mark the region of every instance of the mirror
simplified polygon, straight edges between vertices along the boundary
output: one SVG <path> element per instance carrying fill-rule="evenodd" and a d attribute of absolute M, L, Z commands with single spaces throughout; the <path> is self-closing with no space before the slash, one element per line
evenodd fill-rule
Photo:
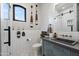
<path fill-rule="evenodd" d="M 56 17 L 55 15 L 54 20 L 58 21 L 56 22 L 58 27 L 59 31 L 68 32 L 74 32 L 79 31 L 79 15 L 78 17 L 79 13 L 78 11 L 79 9 L 79 5 L 76 3 L 60 3 L 54 6 L 55 7 Z"/>

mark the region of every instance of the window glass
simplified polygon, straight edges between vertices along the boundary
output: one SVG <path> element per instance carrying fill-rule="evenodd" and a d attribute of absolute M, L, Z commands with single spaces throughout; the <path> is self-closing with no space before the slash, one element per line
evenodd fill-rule
<path fill-rule="evenodd" d="M 14 20 L 19 21 L 26 21 L 26 9 L 22 6 L 18 5 L 14 5 L 13 7 L 14 9 L 12 10 L 14 10 L 13 14 L 14 12 L 13 16 L 14 14 Z"/>
<path fill-rule="evenodd" d="M 1 3 L 1 8 L 2 18 L 7 19 L 9 19 L 9 3 L 3 3 L 2 5 Z"/>

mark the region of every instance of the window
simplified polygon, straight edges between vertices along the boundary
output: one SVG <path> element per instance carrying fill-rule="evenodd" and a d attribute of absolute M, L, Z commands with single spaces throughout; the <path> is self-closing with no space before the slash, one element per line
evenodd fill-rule
<path fill-rule="evenodd" d="M 24 6 L 18 5 L 13 5 L 13 20 L 15 21 L 19 21 L 26 22 L 26 8 L 22 7 Z"/>
<path fill-rule="evenodd" d="M 2 9 L 1 7 L 2 18 L 5 19 L 9 19 L 10 14 L 9 16 L 10 12 L 8 11 L 10 10 L 10 6 L 9 3 L 5 3 L 1 4 Z"/>

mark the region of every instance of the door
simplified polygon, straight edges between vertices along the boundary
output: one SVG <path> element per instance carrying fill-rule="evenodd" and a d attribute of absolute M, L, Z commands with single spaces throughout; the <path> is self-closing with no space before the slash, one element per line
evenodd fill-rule
<path fill-rule="evenodd" d="M 11 33 L 11 29 L 10 16 L 10 4 L 8 3 L 2 3 L 1 6 L 1 55 L 7 56 L 11 55 L 11 49 L 10 51 L 11 47 L 10 48 L 11 45 L 10 39 L 11 37 L 10 38 Z"/>

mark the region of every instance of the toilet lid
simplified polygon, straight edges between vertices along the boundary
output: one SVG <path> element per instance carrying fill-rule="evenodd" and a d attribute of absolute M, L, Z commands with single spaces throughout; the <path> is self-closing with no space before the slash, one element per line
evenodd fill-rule
<path fill-rule="evenodd" d="M 43 45 L 40 43 L 35 43 L 32 47 L 38 48 L 36 47 L 41 47 Z"/>

